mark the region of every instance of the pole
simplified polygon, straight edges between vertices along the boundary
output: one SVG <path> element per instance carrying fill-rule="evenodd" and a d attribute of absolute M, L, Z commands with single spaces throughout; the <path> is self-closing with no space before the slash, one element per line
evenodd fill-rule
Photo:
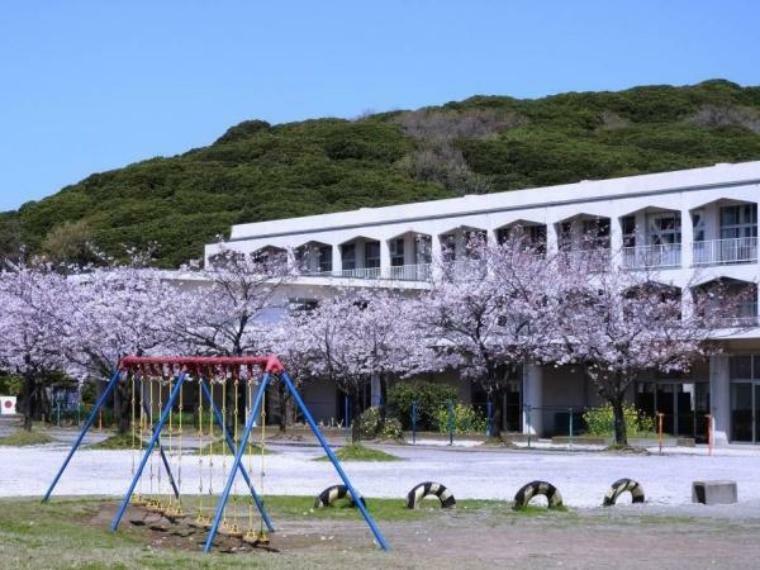
<path fill-rule="evenodd" d="M 412 402 L 411 420 L 412 424 L 412 445 L 416 444 L 416 435 L 417 413 L 417 404 L 416 400 Z"/>
<path fill-rule="evenodd" d="M 213 399 L 209 390 L 204 380 L 199 378 L 199 384 L 206 399 L 213 411 L 216 423 L 222 431 L 228 447 L 231 453 L 236 453 L 236 448 L 232 437 L 223 422 L 221 414 Z M 249 488 L 253 499 L 261 516 L 270 532 L 274 532 L 275 528 L 266 510 L 263 502 L 256 491 L 246 469 L 241 463 L 240 468 L 240 472 Z"/>
<path fill-rule="evenodd" d="M 352 499 L 370 528 L 378 543 L 381 548 L 386 551 L 391 548 L 383 536 L 379 528 L 367 509 L 359 493 L 353 486 L 348 477 L 342 468 L 337 458 L 320 431 L 316 423 L 290 378 L 287 372 L 283 371 L 280 375 L 281 379 L 285 382 L 296 403 L 301 410 L 307 422 L 342 480 L 350 493 Z"/>
<path fill-rule="evenodd" d="M 218 531 L 222 518 L 234 481 L 241 466 L 242 457 L 246 449 L 249 437 L 253 427 L 255 420 L 259 413 L 265 391 L 270 379 L 270 375 L 268 372 L 263 375 L 261 383 L 257 391 L 253 406 L 249 413 L 242 436 L 236 451 L 234 460 L 223 492 L 217 504 L 216 512 L 204 546 L 204 552 L 208 553 L 213 545 L 213 541 Z"/>
<path fill-rule="evenodd" d="M 663 443 L 663 423 L 664 413 L 657 412 L 658 424 L 658 436 L 659 454 L 662 455 Z"/>
<path fill-rule="evenodd" d="M 113 374 L 105 389 L 98 399 L 93 409 L 87 419 L 70 451 L 42 500 L 43 503 L 48 502 L 52 493 L 74 454 L 82 443 L 84 437 L 93 424 L 106 400 L 120 379 L 121 372 L 117 370 Z"/>
<path fill-rule="evenodd" d="M 350 437 L 349 418 L 349 401 L 348 394 L 344 394 L 344 420 L 346 432 L 346 441 L 350 441 Z"/>
<path fill-rule="evenodd" d="M 713 451 L 713 436 L 712 417 L 711 413 L 704 416 L 707 421 L 707 429 L 708 451 L 708 455 L 712 457 Z"/>
<path fill-rule="evenodd" d="M 569 445 L 570 449 L 572 449 L 573 443 L 573 408 L 569 408 Z"/>
<path fill-rule="evenodd" d="M 182 386 L 187 376 L 187 372 L 181 372 L 179 377 L 171 392 L 168 400 L 165 404 L 158 423 L 154 429 L 153 434 L 138 468 L 124 497 L 117 513 L 112 522 L 111 529 L 114 533 L 117 530 L 121 520 L 127 508 L 135 488 L 159 438 L 159 435 L 170 414 Z"/>
<path fill-rule="evenodd" d="M 492 429 L 492 423 L 493 419 L 492 414 L 492 409 L 493 407 L 490 398 L 487 402 L 487 437 L 492 437 L 493 430 Z"/>
<path fill-rule="evenodd" d="M 455 427 L 454 418 L 453 401 L 449 399 L 448 404 L 448 426 L 447 426 L 449 433 L 449 445 L 453 447 L 453 443 L 454 431 Z"/>

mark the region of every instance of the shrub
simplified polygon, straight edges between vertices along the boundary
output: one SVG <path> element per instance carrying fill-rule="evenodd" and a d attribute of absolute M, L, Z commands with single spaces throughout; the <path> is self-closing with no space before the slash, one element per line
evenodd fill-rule
<path fill-rule="evenodd" d="M 448 404 L 438 409 L 437 416 L 438 424 L 440 432 L 444 433 L 448 433 L 452 427 L 455 433 L 462 433 L 485 432 L 487 425 L 487 421 L 485 417 L 471 406 L 459 403 L 453 406 L 453 418 L 452 418 L 450 412 Z M 450 424 L 453 419 L 453 427 Z"/>
<path fill-rule="evenodd" d="M 398 382 L 388 390 L 388 405 L 393 414 L 400 419 L 403 429 L 411 429 L 411 414 L 413 402 L 417 401 L 417 429 L 435 431 L 439 430 L 438 417 L 439 408 L 446 406 L 449 400 L 456 400 L 458 396 L 457 388 L 446 384 L 418 381 L 416 382 Z"/>
<path fill-rule="evenodd" d="M 358 419 L 359 423 L 360 437 L 368 439 L 373 439 L 377 438 L 386 439 L 402 439 L 402 429 L 401 422 L 396 417 L 386 417 L 384 422 L 382 419 L 379 407 L 371 407 L 364 411 Z"/>
<path fill-rule="evenodd" d="M 596 408 L 584 412 L 583 417 L 587 425 L 589 434 L 599 436 L 605 436 L 614 434 L 614 415 L 612 407 L 609 403 Z M 655 429 L 654 420 L 636 409 L 633 404 L 624 404 L 624 415 L 627 432 L 629 436 L 635 436 L 644 433 L 652 433 Z"/>

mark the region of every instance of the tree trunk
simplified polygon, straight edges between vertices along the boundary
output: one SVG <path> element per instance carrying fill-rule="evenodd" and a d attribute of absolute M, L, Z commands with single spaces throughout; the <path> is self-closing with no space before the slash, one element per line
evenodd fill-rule
<path fill-rule="evenodd" d="M 625 422 L 623 403 L 623 397 L 617 397 L 619 398 L 614 398 L 610 401 L 613 411 L 614 426 L 615 446 L 628 447 L 627 432 L 627 428 Z"/>
<path fill-rule="evenodd" d="M 359 442 L 361 438 L 361 428 L 359 419 L 360 415 L 359 411 L 360 395 L 358 388 L 351 391 L 350 399 L 351 435 L 351 441 L 353 445 Z"/>
<path fill-rule="evenodd" d="M 130 431 L 131 423 L 130 409 L 131 401 L 131 396 L 128 382 L 118 382 L 113 392 L 113 410 L 114 422 L 117 428 L 117 434 L 122 435 L 126 434 Z"/>
<path fill-rule="evenodd" d="M 27 431 L 32 431 L 32 425 L 34 409 L 34 395 L 36 384 L 34 377 L 31 373 L 25 373 L 23 377 L 24 381 L 22 393 L 22 406 L 24 417 L 23 428 Z"/>
<path fill-rule="evenodd" d="M 503 413 L 502 404 L 504 400 L 504 390 L 500 388 L 496 388 L 490 395 L 491 406 L 492 410 L 491 429 L 489 436 L 491 438 L 501 439 L 503 420 Z"/>
<path fill-rule="evenodd" d="M 381 373 L 380 378 L 380 413 L 381 421 L 384 425 L 387 415 L 387 402 L 388 382 L 386 376 Z"/>

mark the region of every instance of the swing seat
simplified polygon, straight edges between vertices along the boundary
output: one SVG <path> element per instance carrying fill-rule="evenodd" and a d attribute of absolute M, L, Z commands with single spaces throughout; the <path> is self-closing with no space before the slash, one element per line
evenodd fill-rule
<path fill-rule="evenodd" d="M 220 527 L 218 533 L 226 537 L 242 539 L 244 534 L 237 525 L 232 525 L 228 526 L 224 526 Z"/>
<path fill-rule="evenodd" d="M 267 533 L 263 532 L 248 531 L 243 537 L 242 540 L 243 542 L 252 546 L 268 545 L 270 541 Z"/>
<path fill-rule="evenodd" d="M 206 529 L 210 528 L 211 524 L 211 520 L 205 516 L 198 516 L 193 520 L 188 523 L 188 526 L 199 529 Z"/>

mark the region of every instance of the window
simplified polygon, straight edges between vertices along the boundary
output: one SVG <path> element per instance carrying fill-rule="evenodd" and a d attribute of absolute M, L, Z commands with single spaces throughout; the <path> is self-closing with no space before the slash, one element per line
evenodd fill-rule
<path fill-rule="evenodd" d="M 449 234 L 440 237 L 442 252 L 442 262 L 453 262 L 456 257 L 456 238 L 454 234 Z"/>
<path fill-rule="evenodd" d="M 417 235 L 414 242 L 415 250 L 414 258 L 417 264 L 430 264 L 432 261 L 432 238 L 429 236 Z"/>
<path fill-rule="evenodd" d="M 636 247 L 636 225 L 635 216 L 625 216 L 621 218 L 621 227 L 623 239 L 623 247 Z"/>
<path fill-rule="evenodd" d="M 345 244 L 341 246 L 342 258 L 342 270 L 352 270 L 356 269 L 356 246 L 354 242 L 350 244 Z"/>
<path fill-rule="evenodd" d="M 397 267 L 405 265 L 404 250 L 404 238 L 399 238 L 391 240 L 390 245 L 391 266 Z"/>
<path fill-rule="evenodd" d="M 747 355 L 742 355 L 740 356 L 731 356 L 729 360 L 730 379 L 735 380 L 744 380 L 752 378 L 752 357 Z"/>
<path fill-rule="evenodd" d="M 741 205 L 720 207 L 720 235 L 721 239 L 757 237 L 757 204 L 743 204 Z"/>
<path fill-rule="evenodd" d="M 647 225 L 648 241 L 649 245 L 669 245 L 681 243 L 681 228 L 680 215 L 675 212 L 665 212 L 647 215 Z"/>
<path fill-rule="evenodd" d="M 332 271 L 332 247 L 327 245 L 323 246 L 320 246 L 318 253 L 319 267 L 320 272 L 328 272 Z"/>
<path fill-rule="evenodd" d="M 697 242 L 705 241 L 705 226 L 704 211 L 700 209 L 692 212 L 693 238 L 694 241 Z"/>
<path fill-rule="evenodd" d="M 365 268 L 380 268 L 380 243 L 376 241 L 369 241 L 365 243 Z"/>
<path fill-rule="evenodd" d="M 515 236 L 522 236 L 530 247 L 535 249 L 539 253 L 544 253 L 546 244 L 546 226 L 538 224 L 530 224 L 523 226 L 518 224 L 513 226 L 496 230 L 496 236 L 498 244 L 503 244 L 508 241 L 515 231 Z"/>

